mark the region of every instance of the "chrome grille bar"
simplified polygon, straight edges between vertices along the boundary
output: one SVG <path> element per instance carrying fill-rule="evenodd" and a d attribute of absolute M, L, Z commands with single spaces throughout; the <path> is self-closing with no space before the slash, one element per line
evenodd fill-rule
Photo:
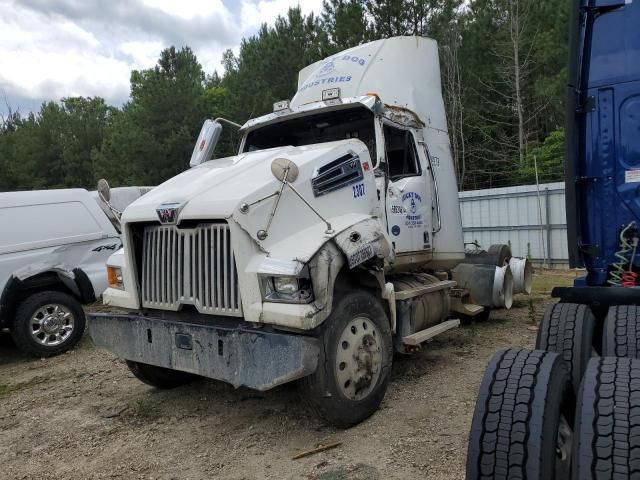
<path fill-rule="evenodd" d="M 200 313 L 241 316 L 242 312 L 238 284 L 238 279 L 228 223 L 203 224 L 191 229 L 180 229 L 171 225 L 149 225 L 144 228 L 142 259 L 141 289 L 143 306 L 149 308 L 172 310 L 177 310 L 184 304 L 194 305 Z"/>

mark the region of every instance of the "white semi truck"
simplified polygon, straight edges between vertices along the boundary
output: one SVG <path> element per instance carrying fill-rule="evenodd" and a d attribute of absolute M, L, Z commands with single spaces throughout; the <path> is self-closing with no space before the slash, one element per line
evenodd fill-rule
<path fill-rule="evenodd" d="M 238 156 L 209 160 L 222 127 L 218 121 L 207 120 L 192 156 L 192 168 L 159 186 L 127 208 L 122 217 L 124 254 L 112 257 L 108 265 L 110 284 L 103 301 L 134 313 L 91 315 L 89 328 L 95 343 L 126 359 L 129 368 L 142 381 L 161 388 L 177 385 L 199 375 L 262 391 L 298 379 L 314 410 L 333 424 L 344 427 L 363 421 L 377 409 L 385 394 L 395 350 L 406 353 L 419 349 L 423 342 L 459 324 L 457 316 L 481 314 L 483 307 L 470 301 L 469 293 L 475 289 L 474 302 L 486 305 L 510 302 L 510 280 L 494 288 L 494 265 L 478 265 L 455 270 L 465 259 L 458 193 L 441 90 L 437 43 L 429 38 L 397 37 L 358 46 L 304 68 L 299 75 L 298 89 L 292 100 L 275 103 L 273 113 L 250 120 L 239 128 L 242 136 Z M 507 265 L 500 276 L 511 279 Z"/>

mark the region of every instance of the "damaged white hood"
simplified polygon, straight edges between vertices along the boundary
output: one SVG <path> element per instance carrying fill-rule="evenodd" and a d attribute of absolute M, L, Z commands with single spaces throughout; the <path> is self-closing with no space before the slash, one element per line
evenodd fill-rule
<path fill-rule="evenodd" d="M 172 178 L 132 204 L 124 211 L 123 222 L 159 222 L 158 210 L 167 204 L 179 205 L 177 222 L 221 220 L 235 221 L 260 247 L 262 251 L 289 258 L 309 258 L 328 238 L 326 224 L 289 187 L 285 187 L 270 225 L 266 239 L 258 239 L 257 231 L 267 229 L 281 183 L 272 175 L 271 166 L 274 160 L 284 158 L 295 163 L 300 174 L 292 184 L 302 197 L 314 207 L 320 215 L 330 222 L 335 234 L 360 221 L 378 215 L 378 205 L 374 174 L 367 147 L 361 141 L 353 139 L 298 147 L 283 147 L 241 154 L 237 156 L 210 161 Z M 312 180 L 319 168 L 346 155 L 353 155 L 362 165 L 363 179 L 320 196 L 313 192 Z M 241 204 L 249 207 L 245 210 L 240 208 Z"/>
<path fill-rule="evenodd" d="M 157 209 L 164 204 L 177 204 L 181 206 L 178 221 L 198 219 L 221 219 L 230 217 L 241 202 L 245 201 L 266 190 L 270 193 L 275 192 L 280 185 L 271 172 L 271 163 L 278 158 L 284 158 L 294 161 L 300 170 L 299 180 L 293 184 L 310 180 L 315 168 L 338 157 L 346 150 L 359 149 L 354 141 L 347 140 L 299 147 L 282 147 L 240 154 L 236 156 L 213 160 L 188 170 L 160 185 L 131 205 L 125 210 L 123 218 L 125 222 L 158 220 Z"/>
<path fill-rule="evenodd" d="M 226 218 L 230 216 L 237 205 L 250 192 L 262 189 L 267 185 L 276 182 L 270 171 L 271 162 L 278 157 L 298 154 L 291 146 L 241 154 L 236 156 L 213 160 L 188 170 L 165 182 L 131 205 L 125 211 L 123 217 L 124 222 L 139 221 L 158 221 L 157 210 L 163 204 L 181 204 L 179 220 L 202 218 Z"/>

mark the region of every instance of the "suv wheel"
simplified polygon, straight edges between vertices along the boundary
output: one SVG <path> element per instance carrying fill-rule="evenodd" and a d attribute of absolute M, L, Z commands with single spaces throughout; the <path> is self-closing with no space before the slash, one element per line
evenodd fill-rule
<path fill-rule="evenodd" d="M 84 312 L 79 302 L 73 297 L 65 293 L 57 291 L 46 291 L 36 293 L 26 298 L 19 304 L 11 330 L 14 343 L 24 352 L 37 357 L 47 357 L 63 353 L 73 347 L 81 338 L 84 332 L 86 323 Z"/>

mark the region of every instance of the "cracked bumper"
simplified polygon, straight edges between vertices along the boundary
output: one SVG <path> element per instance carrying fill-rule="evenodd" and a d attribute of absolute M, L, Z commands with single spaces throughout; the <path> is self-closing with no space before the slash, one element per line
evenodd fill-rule
<path fill-rule="evenodd" d="M 138 315 L 92 314 L 89 318 L 89 332 L 96 346 L 104 348 L 124 359 L 187 372 L 230 383 L 236 387 L 243 386 L 263 391 L 313 373 L 316 369 L 320 347 L 317 338 L 293 334 L 265 331 L 238 326 L 227 327 L 192 324 Z"/>

